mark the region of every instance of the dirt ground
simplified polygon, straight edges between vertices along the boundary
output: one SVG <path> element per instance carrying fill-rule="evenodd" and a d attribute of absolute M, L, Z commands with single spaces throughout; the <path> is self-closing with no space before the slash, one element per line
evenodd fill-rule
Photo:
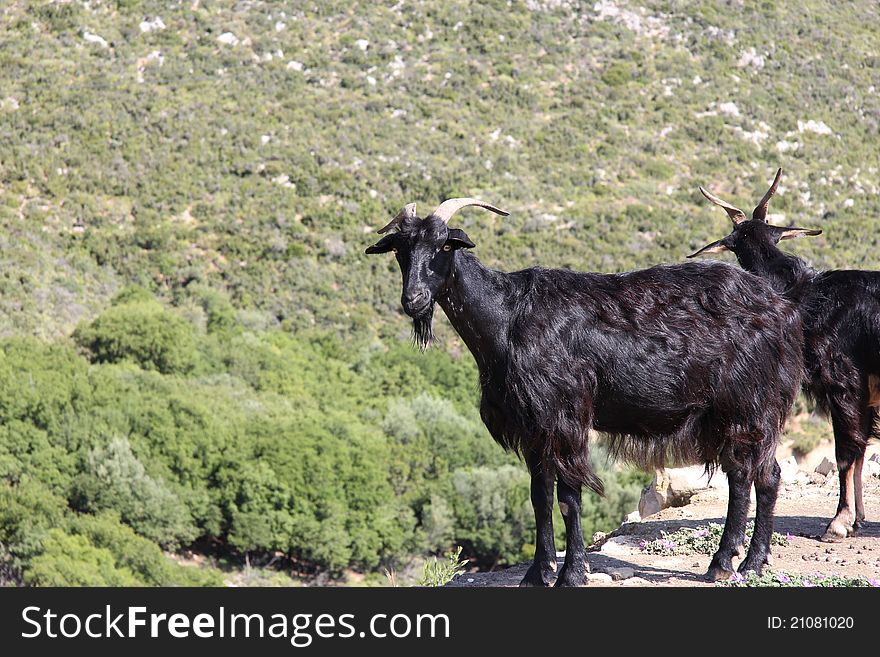
<path fill-rule="evenodd" d="M 772 547 L 773 568 L 803 574 L 817 573 L 880 578 L 880 478 L 867 476 L 864 483 L 864 499 L 868 521 L 857 535 L 834 545 L 818 541 L 836 508 L 838 496 L 838 476 L 832 473 L 827 477 L 811 473 L 809 483 L 783 484 L 776 509 L 775 531 L 792 536 L 787 545 Z M 723 523 L 726 512 L 727 491 L 711 489 L 693 496 L 687 506 L 666 509 L 639 522 L 626 523 L 590 548 L 586 557 L 593 574 L 616 568 L 632 568 L 635 576 L 618 581 L 608 581 L 607 577 L 588 579 L 588 586 L 713 586 L 702 578 L 710 561 L 709 555 L 669 556 L 645 554 L 638 548 L 641 542 L 659 538 L 661 531 L 672 532 L 683 527 L 694 527 L 711 522 Z M 467 573 L 457 578 L 449 586 L 517 586 L 529 564 L 523 564 L 505 570 L 487 573 Z M 560 554 L 560 567 L 564 555 Z"/>

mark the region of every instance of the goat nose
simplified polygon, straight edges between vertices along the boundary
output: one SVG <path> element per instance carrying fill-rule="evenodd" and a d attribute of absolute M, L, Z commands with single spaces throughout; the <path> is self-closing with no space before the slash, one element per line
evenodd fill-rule
<path fill-rule="evenodd" d="M 404 304 L 410 307 L 418 307 L 424 304 L 428 296 L 428 292 L 423 289 L 418 290 L 407 291 L 404 295 Z"/>

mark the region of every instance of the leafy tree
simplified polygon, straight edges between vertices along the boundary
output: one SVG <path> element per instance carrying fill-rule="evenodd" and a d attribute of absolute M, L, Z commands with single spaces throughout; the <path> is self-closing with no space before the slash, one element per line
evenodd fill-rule
<path fill-rule="evenodd" d="M 77 343 L 87 351 L 92 361 L 102 363 L 115 363 L 129 360 L 144 368 L 165 374 L 190 372 L 196 366 L 194 330 L 189 323 L 153 300 L 122 303 L 111 307 L 91 323 L 78 328 L 73 336 Z"/>
<path fill-rule="evenodd" d="M 197 536 L 197 530 L 186 507 L 166 484 L 149 476 L 141 463 L 133 453 L 127 439 L 116 438 L 104 447 L 96 447 L 88 454 L 83 474 L 77 478 L 75 495 L 84 511 L 114 510 L 139 533 L 164 546 L 172 547 L 190 542 Z"/>

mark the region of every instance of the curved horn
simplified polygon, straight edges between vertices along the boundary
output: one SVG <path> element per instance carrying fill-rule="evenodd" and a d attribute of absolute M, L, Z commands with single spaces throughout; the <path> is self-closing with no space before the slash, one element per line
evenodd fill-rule
<path fill-rule="evenodd" d="M 478 206 L 491 211 L 502 216 L 508 216 L 509 213 L 494 206 L 486 203 L 477 199 L 464 197 L 466 198 L 455 198 L 449 199 L 441 203 L 434 211 L 431 215 L 437 218 L 448 224 L 449 220 L 456 212 L 465 207 L 472 206 Z"/>
<path fill-rule="evenodd" d="M 416 217 L 416 203 L 410 203 L 405 206 L 391 221 L 382 228 L 377 231 L 380 234 L 385 233 L 395 228 L 399 228 L 399 226 L 402 222 L 411 220 Z"/>
<path fill-rule="evenodd" d="M 741 210 L 735 207 L 715 196 L 702 187 L 699 188 L 701 192 L 710 202 L 723 208 L 726 212 L 734 224 L 737 225 L 747 220 L 745 213 Z"/>
<path fill-rule="evenodd" d="M 776 192 L 782 172 L 782 168 L 779 168 L 776 173 L 774 180 L 772 184 L 752 213 L 752 219 L 759 220 L 766 222 L 766 217 L 770 200 Z"/>

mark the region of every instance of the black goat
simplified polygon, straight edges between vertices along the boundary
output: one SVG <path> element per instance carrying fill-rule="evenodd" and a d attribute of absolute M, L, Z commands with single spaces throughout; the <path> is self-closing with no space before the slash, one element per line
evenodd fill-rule
<path fill-rule="evenodd" d="M 777 245 L 780 240 L 821 234 L 821 230 L 794 227 L 779 227 L 766 223 L 768 205 L 778 186 L 782 170 L 779 169 L 771 186 L 748 220 L 745 213 L 700 188 L 709 200 L 725 209 L 735 227 L 728 236 L 709 245 L 689 257 L 728 250 L 734 253 L 742 267 L 769 280 L 777 291 L 798 304 L 803 318 L 804 359 L 807 372 L 805 391 L 823 413 L 830 416 L 834 429 L 836 458 L 840 477 L 840 497 L 836 513 L 821 540 L 835 542 L 855 534 L 865 519 L 861 479 L 866 447 L 870 438 L 877 436 L 877 420 L 880 403 L 880 272 L 851 270 L 815 271 L 799 258 L 782 252 Z"/>
<path fill-rule="evenodd" d="M 489 270 L 466 250 L 475 245 L 462 230 L 447 227 L 453 212 L 472 204 L 506 216 L 504 211 L 474 199 L 449 199 L 426 218 L 419 218 L 412 203 L 379 232 L 390 232 L 365 252 L 369 254 L 394 251 L 403 276 L 402 305 L 414 324 L 414 336 L 423 349 L 430 343 L 433 308 L 437 301 L 474 356 L 480 372 L 482 418 L 496 442 L 523 455 L 532 475 L 531 494 L 537 525 L 536 556 L 522 583 L 547 586 L 557 568 L 552 525 L 553 483 L 558 480 L 558 501 L 566 526 L 566 558 L 556 585 L 583 585 L 586 567 L 580 516 L 583 484 L 602 495 L 603 485 L 590 466 L 587 439 L 591 427 L 606 434 L 612 452 L 646 467 L 672 462 L 698 462 L 727 472 L 730 489 L 729 509 L 721 544 L 706 573 L 714 580 L 732 575 L 732 557 L 743 545 L 751 484 L 755 483 L 757 496 L 756 524 L 750 550 L 739 569 L 760 571 L 767 560 L 780 472 L 774 456 L 777 439 L 802 380 L 800 321 L 795 307 L 775 293 L 768 282 L 724 263 L 689 263 L 611 275 L 536 268 L 510 273 Z"/>

